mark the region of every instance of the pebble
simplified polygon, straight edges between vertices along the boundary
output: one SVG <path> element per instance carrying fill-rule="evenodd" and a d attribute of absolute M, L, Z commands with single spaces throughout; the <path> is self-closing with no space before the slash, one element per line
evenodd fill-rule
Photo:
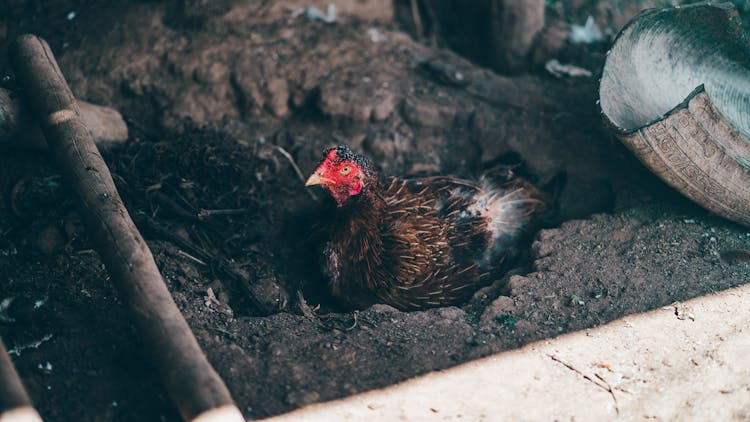
<path fill-rule="evenodd" d="M 65 239 L 61 231 L 54 225 L 49 224 L 37 233 L 34 240 L 34 245 L 37 250 L 43 254 L 48 255 L 53 255 L 59 253 L 63 248 L 65 244 Z"/>

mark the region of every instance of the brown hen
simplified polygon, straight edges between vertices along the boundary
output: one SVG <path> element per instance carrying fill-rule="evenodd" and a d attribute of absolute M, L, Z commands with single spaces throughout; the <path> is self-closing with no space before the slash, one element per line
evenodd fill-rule
<path fill-rule="evenodd" d="M 331 236 L 323 251 L 330 292 L 335 297 L 351 306 L 364 307 L 380 301 L 406 311 L 455 304 L 467 299 L 472 293 L 492 280 L 491 276 L 515 253 L 523 233 L 543 206 L 538 190 L 524 180 L 508 175 L 500 184 L 484 176 L 477 181 L 448 177 L 434 177 L 407 179 L 393 177 L 381 179 L 368 159 L 345 146 L 327 149 L 320 164 L 306 182 L 306 186 L 320 185 L 331 193 L 338 206 L 331 228 Z"/>

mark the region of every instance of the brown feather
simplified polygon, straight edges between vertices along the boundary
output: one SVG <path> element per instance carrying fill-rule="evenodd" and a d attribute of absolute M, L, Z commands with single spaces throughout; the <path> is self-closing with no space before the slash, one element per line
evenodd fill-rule
<path fill-rule="evenodd" d="M 538 191 L 527 182 L 517 178 L 490 192 L 481 182 L 441 176 L 418 179 L 390 178 L 382 181 L 370 170 L 373 178 L 363 191 L 340 208 L 326 252 L 328 274 L 331 278 L 330 289 L 333 295 L 354 306 L 361 307 L 377 302 L 384 302 L 401 309 L 408 310 L 455 304 L 464 300 L 489 280 L 489 274 L 512 253 L 523 230 L 542 206 Z M 508 216 L 500 205 L 504 199 L 508 205 Z M 492 212 L 503 214 L 489 217 L 482 214 Z"/>

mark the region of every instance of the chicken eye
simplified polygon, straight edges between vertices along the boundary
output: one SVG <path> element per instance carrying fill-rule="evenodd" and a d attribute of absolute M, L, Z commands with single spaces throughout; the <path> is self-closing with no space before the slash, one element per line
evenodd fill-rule
<path fill-rule="evenodd" d="M 344 167 L 340 169 L 340 174 L 342 175 L 346 175 L 351 172 L 351 167 L 349 166 L 344 166 Z"/>

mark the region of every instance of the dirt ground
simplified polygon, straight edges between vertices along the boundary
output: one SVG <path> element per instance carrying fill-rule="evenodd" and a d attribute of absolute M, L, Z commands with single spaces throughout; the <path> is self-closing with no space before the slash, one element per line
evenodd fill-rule
<path fill-rule="evenodd" d="M 578 421 L 641 420 L 668 421 L 747 421 L 750 414 L 750 398 L 747 380 L 750 373 L 750 362 L 745 359 L 750 342 L 746 333 L 750 315 L 736 310 L 744 308 L 750 296 L 750 285 L 746 285 L 641 313 L 627 316 L 601 326 L 531 343 L 522 347 L 414 378 L 398 384 L 329 402 L 309 406 L 265 420 L 269 422 L 330 422 L 360 420 Z"/>
<path fill-rule="evenodd" d="M 127 206 L 151 248 L 174 297 L 208 357 L 228 385 L 245 417 L 259 418 L 373 389 L 547 338 L 742 284 L 750 278 L 750 230 L 712 215 L 678 195 L 643 168 L 604 128 L 596 105 L 598 77 L 612 34 L 640 9 L 657 2 L 549 2 L 549 21 L 581 24 L 592 14 L 603 29 L 605 41 L 578 45 L 552 35 L 542 54 L 592 70 L 594 77 L 556 78 L 539 64 L 516 76 L 500 76 L 451 51 L 412 39 L 397 6 L 375 0 L 340 1 L 338 21 L 329 24 L 293 14 L 301 7 L 322 2 L 288 1 L 129 1 L 115 6 L 94 0 L 35 2 L 5 0 L 0 28 L 0 49 L 19 33 L 34 32 L 48 39 L 77 98 L 120 109 L 130 128 L 129 142 L 104 154 Z M 325 146 L 346 143 L 370 155 L 386 175 L 450 173 L 469 176 L 497 163 L 511 163 L 558 199 L 514 269 L 461 306 L 407 313 L 381 304 L 361 311 L 345 310 L 326 296 L 310 227 L 327 207 L 308 193 L 283 152 L 288 152 L 304 173 L 311 171 Z M 0 160 L 0 333 L 39 411 L 48 420 L 178 420 L 96 253 L 92 251 L 68 194 L 53 164 L 40 151 L 2 150 Z M 5 57 L 0 58 L 1 86 L 16 88 Z"/>

